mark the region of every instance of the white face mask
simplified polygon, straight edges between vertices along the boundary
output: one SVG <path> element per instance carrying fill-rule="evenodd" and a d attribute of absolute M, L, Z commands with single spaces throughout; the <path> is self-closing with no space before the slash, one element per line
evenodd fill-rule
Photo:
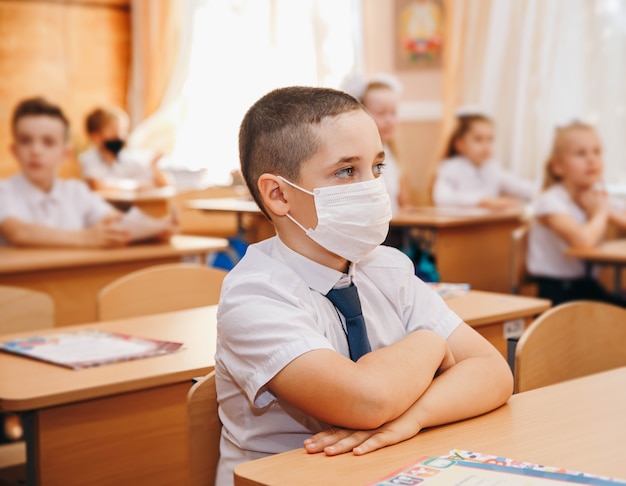
<path fill-rule="evenodd" d="M 358 262 L 383 242 L 387 235 L 392 214 L 390 200 L 382 177 L 362 182 L 317 188 L 310 192 L 279 176 L 283 181 L 300 190 L 313 196 L 319 225 L 314 229 L 306 229 L 289 214 L 285 215 L 298 226 L 314 241 L 324 248 L 352 262 Z"/>

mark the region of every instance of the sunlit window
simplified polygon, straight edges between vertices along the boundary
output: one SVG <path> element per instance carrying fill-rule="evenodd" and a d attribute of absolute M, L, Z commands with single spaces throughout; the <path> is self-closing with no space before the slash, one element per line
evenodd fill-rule
<path fill-rule="evenodd" d="M 359 66 L 360 34 L 359 2 L 354 0 L 205 0 L 196 2 L 191 23 L 187 28 L 191 29 L 186 79 L 177 102 L 180 116 L 170 166 L 192 169 L 208 168 L 211 183 L 229 183 L 231 171 L 239 167 L 237 141 L 239 124 L 248 107 L 262 95 L 272 89 L 289 85 L 301 85 L 338 87 L 345 76 Z"/>

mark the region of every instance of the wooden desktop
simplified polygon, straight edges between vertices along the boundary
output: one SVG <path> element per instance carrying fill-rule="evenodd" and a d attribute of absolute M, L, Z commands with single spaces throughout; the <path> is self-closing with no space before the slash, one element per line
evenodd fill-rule
<path fill-rule="evenodd" d="M 184 235 L 175 235 L 167 243 L 154 243 L 134 244 L 127 247 L 107 249 L 55 249 L 0 247 L 0 285 L 11 285 L 41 291 L 50 295 L 55 302 L 55 322 L 56 326 L 96 321 L 96 300 L 98 291 L 112 281 L 133 271 L 153 265 L 180 261 L 182 257 L 198 256 L 201 263 L 208 252 L 223 250 L 228 247 L 228 241 L 221 238 L 200 237 Z"/>

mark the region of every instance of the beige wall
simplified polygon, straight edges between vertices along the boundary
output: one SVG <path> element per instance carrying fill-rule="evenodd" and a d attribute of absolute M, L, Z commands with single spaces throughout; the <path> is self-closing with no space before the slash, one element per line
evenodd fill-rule
<path fill-rule="evenodd" d="M 17 166 L 9 152 L 11 114 L 17 102 L 26 97 L 42 95 L 61 106 L 70 119 L 73 145 L 79 150 L 85 147 L 83 121 L 85 113 L 98 103 L 112 103 L 125 108 L 130 56 L 130 13 L 129 0 L 76 0 L 67 3 L 61 0 L 34 0 L 22 2 L 0 0 L 0 177 L 5 177 L 17 171 Z M 70 160 L 61 170 L 62 176 L 78 175 L 75 160 Z"/>
<path fill-rule="evenodd" d="M 414 202 L 421 204 L 428 203 L 430 182 L 425 175 L 436 156 L 436 149 L 439 133 L 439 116 L 437 112 L 442 100 L 442 70 L 437 68 L 396 71 L 394 64 L 394 1 L 363 0 L 365 67 L 368 74 L 386 72 L 395 74 L 403 85 L 403 91 L 400 109 L 401 123 L 397 138 L 397 145 L 399 160 L 411 186 Z"/>

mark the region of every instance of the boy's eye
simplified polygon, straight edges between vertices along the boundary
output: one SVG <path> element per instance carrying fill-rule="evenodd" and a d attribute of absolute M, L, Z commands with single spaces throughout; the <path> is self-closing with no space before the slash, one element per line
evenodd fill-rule
<path fill-rule="evenodd" d="M 354 173 L 354 169 L 351 167 L 346 167 L 335 172 L 335 176 L 339 178 L 345 179 L 351 177 Z"/>
<path fill-rule="evenodd" d="M 380 175 L 383 173 L 384 169 L 386 166 L 386 164 L 381 162 L 374 165 L 373 169 L 373 173 L 376 175 Z"/>

